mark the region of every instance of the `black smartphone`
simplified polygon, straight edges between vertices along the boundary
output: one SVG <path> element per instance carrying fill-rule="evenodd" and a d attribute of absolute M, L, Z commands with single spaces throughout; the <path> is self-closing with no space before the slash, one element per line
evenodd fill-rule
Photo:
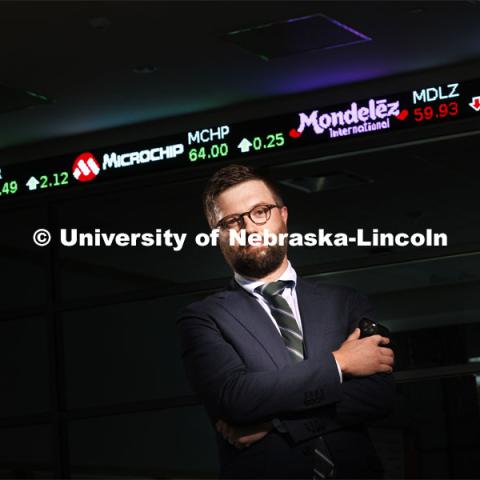
<path fill-rule="evenodd" d="M 384 337 L 390 338 L 390 331 L 384 326 L 365 317 L 360 320 L 358 326 L 360 329 L 360 338 L 362 338 L 378 334 Z M 387 346 L 391 347 L 391 343 Z"/>

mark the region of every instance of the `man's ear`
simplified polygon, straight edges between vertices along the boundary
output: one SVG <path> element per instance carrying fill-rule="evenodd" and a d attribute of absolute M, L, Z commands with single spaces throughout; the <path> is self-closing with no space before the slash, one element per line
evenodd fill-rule
<path fill-rule="evenodd" d="M 288 208 L 286 206 L 282 206 L 280 209 L 280 213 L 285 224 L 286 226 L 287 224 L 288 212 Z"/>

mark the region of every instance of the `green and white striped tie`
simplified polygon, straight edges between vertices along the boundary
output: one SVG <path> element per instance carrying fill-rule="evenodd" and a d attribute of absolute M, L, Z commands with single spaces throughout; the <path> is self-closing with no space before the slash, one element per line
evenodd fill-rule
<path fill-rule="evenodd" d="M 293 283 L 292 281 L 285 281 L 280 280 L 257 287 L 255 290 L 265 298 L 270 307 L 271 313 L 277 323 L 291 358 L 295 362 L 299 362 L 304 359 L 303 338 L 294 315 L 287 301 L 280 295 L 287 285 Z M 318 480 L 326 478 L 332 478 L 334 474 L 334 465 L 327 447 L 322 437 L 320 436 L 314 440 L 313 461 L 313 480 Z"/>
<path fill-rule="evenodd" d="M 273 282 L 267 283 L 254 289 L 263 296 L 269 305 L 271 313 L 277 323 L 291 358 L 295 362 L 301 362 L 304 358 L 303 341 L 303 337 L 293 313 L 288 303 L 281 295 L 283 291 L 293 281 L 285 281 L 280 280 Z"/>

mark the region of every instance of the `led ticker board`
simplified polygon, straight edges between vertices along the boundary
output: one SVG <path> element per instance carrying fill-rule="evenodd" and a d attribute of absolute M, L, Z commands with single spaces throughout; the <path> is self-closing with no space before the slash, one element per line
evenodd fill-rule
<path fill-rule="evenodd" d="M 0 171 L 0 199 L 29 195 L 72 187 L 85 188 L 89 185 L 116 179 L 148 174 L 168 169 L 189 168 L 208 162 L 215 162 L 219 165 L 226 160 L 240 160 L 319 145 L 319 155 L 322 145 L 335 143 L 347 138 L 371 137 L 385 133 L 456 121 L 460 119 L 480 118 L 480 79 L 422 87 L 408 92 L 354 100 L 346 103 L 323 107 L 313 105 L 312 108 L 250 121 L 227 124 L 170 135 L 135 144 L 124 144 L 113 147 L 80 152 L 70 155 L 22 164 L 4 165 Z"/>

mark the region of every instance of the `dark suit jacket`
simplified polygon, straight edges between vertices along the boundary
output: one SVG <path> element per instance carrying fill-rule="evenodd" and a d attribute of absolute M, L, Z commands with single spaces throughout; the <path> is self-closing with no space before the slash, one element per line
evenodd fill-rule
<path fill-rule="evenodd" d="M 365 423 L 388 415 L 393 405 L 394 387 L 392 375 L 378 374 L 366 377 L 346 378 L 341 385 L 333 353 L 353 330 L 363 316 L 372 317 L 371 307 L 366 297 L 350 288 L 324 285 L 312 280 L 298 277 L 296 290 L 303 329 L 305 357 L 303 362 L 294 363 L 290 360 L 282 338 L 257 300 L 232 279 L 227 289 L 191 304 L 182 311 L 177 321 L 184 367 L 191 386 L 205 407 L 214 427 L 219 418 L 236 425 L 264 422 L 278 416 L 289 432 L 281 433 L 274 429 L 259 441 L 244 449 L 234 448 L 217 433 L 221 478 L 312 478 L 313 442 L 316 436 L 323 435 L 335 463 L 337 478 L 373 478 L 381 476 L 382 468 L 366 430 Z"/>

